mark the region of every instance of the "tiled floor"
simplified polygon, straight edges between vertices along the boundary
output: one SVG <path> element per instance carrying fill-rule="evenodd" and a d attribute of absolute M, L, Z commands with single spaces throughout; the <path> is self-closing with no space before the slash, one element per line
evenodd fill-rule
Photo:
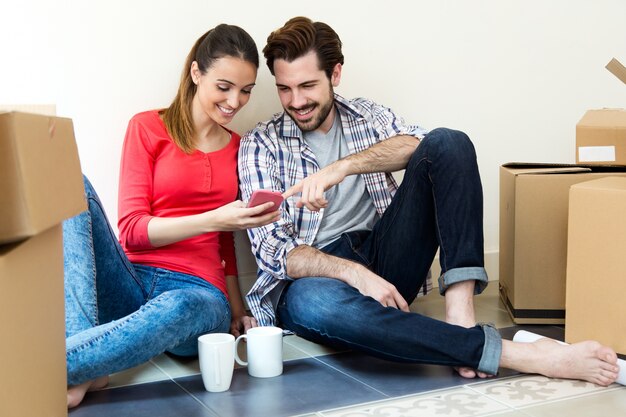
<path fill-rule="evenodd" d="M 511 371 L 503 371 L 498 377 L 487 380 L 466 380 L 445 367 L 391 363 L 354 352 L 338 352 L 292 335 L 284 338 L 284 373 L 280 377 L 265 379 L 249 377 L 245 368 L 236 367 L 229 392 L 211 393 L 205 391 L 199 374 L 198 361 L 161 355 L 144 365 L 112 376 L 109 388 L 88 394 L 82 405 L 70 412 L 70 417 L 130 416 L 135 417 L 203 416 L 218 417 L 259 417 L 302 416 L 334 417 L 485 416 L 531 417 L 565 416 L 570 417 L 626 416 L 626 387 L 615 385 L 605 388 L 586 383 L 551 379 L 534 375 L 521 375 Z M 514 333 L 521 328 L 562 340 L 563 330 L 558 326 L 514 326 L 498 297 L 496 283 L 492 283 L 484 294 L 476 298 L 477 321 L 494 322 L 505 338 L 511 339 Z M 413 303 L 412 310 L 438 318 L 444 318 L 443 298 L 434 293 Z"/>

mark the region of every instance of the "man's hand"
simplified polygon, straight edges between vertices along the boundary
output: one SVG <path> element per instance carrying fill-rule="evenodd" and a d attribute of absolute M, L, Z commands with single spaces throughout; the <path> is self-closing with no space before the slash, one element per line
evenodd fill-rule
<path fill-rule="evenodd" d="M 294 279 L 306 278 L 312 276 L 334 278 L 342 281 L 358 290 L 361 294 L 372 297 L 386 307 L 393 307 L 408 312 L 409 308 L 407 302 L 397 290 L 395 286 L 357 262 L 326 254 L 308 245 L 300 245 L 287 254 L 287 274 Z"/>
<path fill-rule="evenodd" d="M 338 160 L 315 173 L 307 177 L 284 192 L 282 196 L 286 199 L 300 192 L 302 197 L 297 201 L 296 206 L 298 208 L 305 206 L 312 211 L 318 211 L 328 205 L 328 201 L 324 198 L 324 192 L 333 186 L 338 184 L 343 181 L 348 174 L 348 162 L 345 160 Z"/>
<path fill-rule="evenodd" d="M 356 288 L 361 294 L 372 297 L 386 307 L 392 307 L 405 312 L 409 312 L 409 307 L 407 302 L 398 291 L 394 285 L 364 267 L 355 268 L 355 273 L 350 278 L 347 283 Z"/>

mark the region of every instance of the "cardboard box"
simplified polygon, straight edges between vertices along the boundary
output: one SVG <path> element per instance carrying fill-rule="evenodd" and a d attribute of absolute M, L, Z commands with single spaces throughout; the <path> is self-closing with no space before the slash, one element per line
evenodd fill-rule
<path fill-rule="evenodd" d="M 37 234 L 86 209 L 82 176 L 72 123 L 70 119 L 15 112 L 0 113 L 0 244 L 20 240 Z"/>
<path fill-rule="evenodd" d="M 569 199 L 569 232 L 568 241 L 565 339 L 570 343 L 586 340 L 596 340 L 611 347 L 619 353 L 626 354 L 626 304 L 623 299 L 626 294 L 626 205 L 626 178 L 609 177 L 574 185 L 571 189 Z"/>
<path fill-rule="evenodd" d="M 0 416 L 23 417 L 48 417 L 67 416 L 64 311 L 62 225 L 57 225 L 36 236 L 17 243 L 0 246 L 0 331 L 2 335 L 0 346 L 2 385 L 0 392 Z"/>
<path fill-rule="evenodd" d="M 547 164 L 518 164 L 504 164 L 500 169 L 500 233 L 499 272 L 500 294 L 515 323 L 562 324 L 565 320 L 565 288 L 567 253 L 567 225 L 569 188 L 574 184 L 608 176 L 626 176 L 626 167 L 617 167 Z"/>
<path fill-rule="evenodd" d="M 581 164 L 626 165 L 626 109 L 600 109 L 587 111 L 576 126 L 576 163 Z M 614 57 L 605 67 L 609 71 L 626 85 L 626 68 Z"/>
<path fill-rule="evenodd" d="M 576 126 L 576 163 L 593 164 L 626 165 L 626 110 L 622 109 L 602 109 L 587 111 Z"/>

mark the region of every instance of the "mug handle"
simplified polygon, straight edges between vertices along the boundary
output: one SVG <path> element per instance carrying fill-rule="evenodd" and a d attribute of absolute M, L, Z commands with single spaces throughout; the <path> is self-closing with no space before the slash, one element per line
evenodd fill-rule
<path fill-rule="evenodd" d="M 247 366 L 248 364 L 248 362 L 241 360 L 238 355 L 238 344 L 242 338 L 247 338 L 247 334 L 243 334 L 238 337 L 237 338 L 235 342 L 235 359 L 238 364 L 243 366 Z"/>

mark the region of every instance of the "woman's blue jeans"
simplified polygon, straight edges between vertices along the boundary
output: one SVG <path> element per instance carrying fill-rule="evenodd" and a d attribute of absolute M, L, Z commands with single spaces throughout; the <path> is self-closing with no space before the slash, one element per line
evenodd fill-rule
<path fill-rule="evenodd" d="M 451 284 L 474 279 L 476 293 L 482 292 L 488 281 L 484 268 L 482 188 L 473 145 L 464 133 L 447 129 L 437 129 L 427 134 L 410 159 L 402 182 L 389 207 L 371 231 L 345 233 L 337 240 L 322 249 L 325 253 L 359 262 L 393 284 L 408 303 L 412 303 L 423 284 L 439 247 L 442 274 L 439 278 L 439 287 L 442 295 Z M 278 317 L 283 326 L 308 339 L 342 348 L 356 349 L 388 360 L 457 366 L 468 366 L 490 374 L 497 374 L 501 350 L 501 339 L 497 330 L 487 325 L 478 325 L 469 329 L 439 321 L 416 313 L 407 313 L 397 309 L 383 306 L 373 298 L 363 295 L 356 289 L 338 280 L 321 277 L 309 277 L 291 282 L 284 291 L 278 306 Z"/>
<path fill-rule="evenodd" d="M 64 245 L 66 331 L 66 349 L 68 385 L 75 385 L 138 365 L 166 351 L 179 355 L 188 356 L 197 355 L 197 336 L 209 332 L 228 332 L 230 324 L 230 309 L 225 294 L 206 281 L 197 277 L 164 269 L 130 263 L 120 245 L 109 224 L 100 201 L 89 181 L 84 178 L 88 210 L 63 223 Z"/>

